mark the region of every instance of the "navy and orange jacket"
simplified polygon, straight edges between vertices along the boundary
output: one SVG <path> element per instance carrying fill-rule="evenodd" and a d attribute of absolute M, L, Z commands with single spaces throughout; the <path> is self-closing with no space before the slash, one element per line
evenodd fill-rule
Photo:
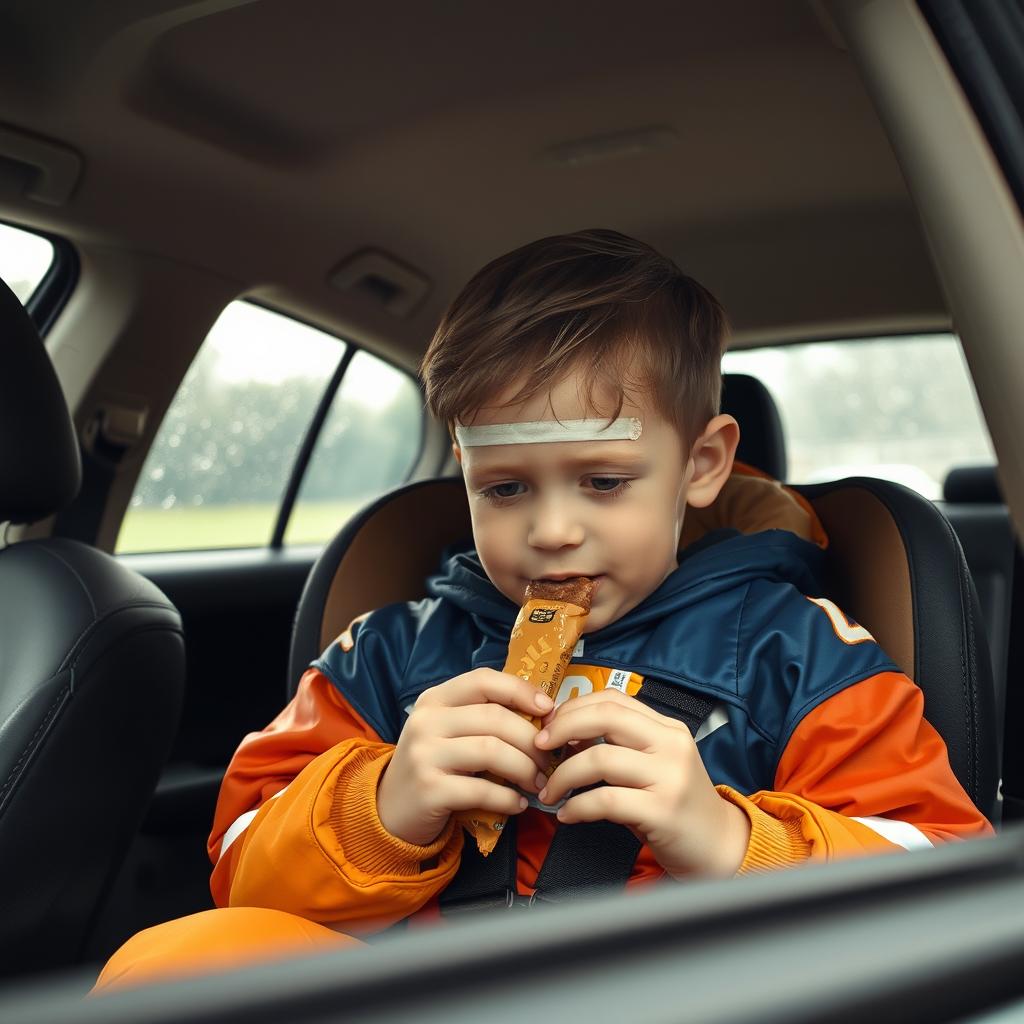
<path fill-rule="evenodd" d="M 713 699 L 714 708 L 696 736 L 699 753 L 721 795 L 739 806 L 751 820 L 751 838 L 741 873 L 852 854 L 899 850 L 987 834 L 992 830 L 952 775 L 943 741 L 923 717 L 923 695 L 864 630 L 819 594 L 816 576 L 821 548 L 787 531 L 775 529 L 694 546 L 660 587 L 625 617 L 585 637 L 568 670 L 566 683 L 578 691 L 612 684 L 633 693 L 645 678 L 697 691 Z M 222 788 L 208 849 L 215 866 L 211 885 L 217 905 L 263 906 L 283 910 L 354 933 L 373 931 L 405 918 L 436 916 L 436 897 L 457 871 L 464 835 L 451 823 L 430 846 L 413 846 L 386 833 L 376 815 L 375 792 L 411 706 L 421 692 L 474 667 L 502 668 L 516 608 L 493 587 L 472 551 L 451 558 L 423 601 L 385 607 L 356 623 L 344 643 L 334 643 L 304 675 L 294 699 L 268 728 L 245 738 L 232 761 Z M 518 888 L 529 895 L 555 828 L 553 816 L 531 806 L 519 817 Z M 664 875 L 646 846 L 635 864 L 631 883 Z"/>

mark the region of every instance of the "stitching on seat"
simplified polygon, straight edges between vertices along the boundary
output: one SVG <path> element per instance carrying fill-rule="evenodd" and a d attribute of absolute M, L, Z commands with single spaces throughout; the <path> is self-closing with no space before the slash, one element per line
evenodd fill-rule
<path fill-rule="evenodd" d="M 26 762 L 38 745 L 41 733 L 46 730 L 60 708 L 64 704 L 71 689 L 70 681 L 62 688 L 57 697 L 51 705 L 39 726 L 29 741 L 19 759 L 12 768 L 3 786 L 0 790 L 0 813 L 3 810 L 8 792 L 21 773 Z"/>
<path fill-rule="evenodd" d="M 166 632 L 170 634 L 183 637 L 184 633 L 182 629 L 178 628 L 170 627 L 166 625 L 157 623 L 147 623 L 122 634 L 117 638 L 121 641 L 128 639 L 133 639 L 148 632 Z M 77 667 L 83 652 L 79 651 L 74 660 L 69 667 L 73 672 Z"/>
<path fill-rule="evenodd" d="M 74 666 L 72 666 L 72 678 L 63 687 L 47 711 L 42 721 L 28 742 L 22 754 L 11 770 L 4 784 L 0 789 L 0 815 L 2 815 L 9 790 L 16 782 L 22 773 L 27 761 L 41 742 L 40 734 L 47 730 L 73 690 Z M 184 631 L 157 624 L 149 624 L 124 635 L 127 637 L 133 637 L 150 632 L 159 631 L 181 636 Z"/>
<path fill-rule="evenodd" d="M 61 668 L 67 667 L 69 663 L 74 664 L 81 655 L 81 651 L 77 649 L 83 644 L 90 634 L 96 632 L 101 626 L 122 612 L 148 608 L 154 608 L 169 612 L 175 611 L 170 606 L 161 603 L 152 601 L 124 603 L 106 609 L 83 628 L 79 634 L 70 645 L 62 663 Z M 183 633 L 181 627 L 172 627 L 161 624 L 158 628 L 171 628 L 176 632 Z"/>
<path fill-rule="evenodd" d="M 73 566 L 65 559 L 48 547 L 43 546 L 38 549 L 52 557 L 66 568 L 79 584 L 89 603 L 94 616 L 99 613 L 92 595 L 81 576 Z"/>
<path fill-rule="evenodd" d="M 962 560 L 958 558 L 958 573 L 963 591 L 962 600 L 965 606 L 965 619 L 967 630 L 968 653 L 970 660 L 970 674 L 968 679 L 971 690 L 971 699 L 972 719 L 975 727 L 971 729 L 970 741 L 974 752 L 974 761 L 980 785 L 980 747 L 973 741 L 977 730 L 977 721 L 979 717 L 977 684 L 978 676 L 976 656 L 977 650 L 976 630 L 973 615 L 973 604 L 970 600 L 969 578 L 964 572 Z"/>
<path fill-rule="evenodd" d="M 978 707 L 976 662 L 974 655 L 974 628 L 968 581 L 965 575 L 963 562 L 951 523 L 942 515 L 942 521 L 948 540 L 952 545 L 962 620 L 964 625 L 960 638 L 960 656 L 964 704 L 969 716 L 969 725 L 966 736 L 971 797 L 976 800 L 981 796 L 979 790 L 980 768 L 980 753 L 974 739 L 978 729 Z"/>

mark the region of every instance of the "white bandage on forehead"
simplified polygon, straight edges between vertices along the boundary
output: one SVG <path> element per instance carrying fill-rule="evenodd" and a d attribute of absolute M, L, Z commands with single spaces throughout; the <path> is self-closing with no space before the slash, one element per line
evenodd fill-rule
<path fill-rule="evenodd" d="M 621 417 L 611 421 L 601 418 L 589 419 L 528 421 L 468 427 L 456 426 L 455 431 L 456 441 L 461 448 L 512 444 L 553 443 L 579 441 L 638 440 L 642 433 L 642 420 L 637 417 Z"/>

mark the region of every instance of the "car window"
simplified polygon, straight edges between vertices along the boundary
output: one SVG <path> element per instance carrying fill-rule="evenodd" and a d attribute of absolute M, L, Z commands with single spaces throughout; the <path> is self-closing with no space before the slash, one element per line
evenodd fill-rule
<path fill-rule="evenodd" d="M 724 372 L 750 374 L 765 383 L 778 405 L 786 440 L 790 481 L 812 483 L 856 475 L 876 476 L 902 483 L 933 500 L 941 498 L 943 481 L 951 466 L 996 460 L 957 337 L 943 334 L 804 343 L 727 352 L 722 363 Z"/>
<path fill-rule="evenodd" d="M 171 404 L 148 453 L 115 545 L 118 553 L 266 546 L 272 542 L 297 456 L 316 413 L 349 347 L 345 341 L 280 314 L 240 300 L 228 306 L 210 331 Z M 403 387 L 419 394 L 412 380 L 368 353 L 357 352 L 349 362 L 314 451 L 309 478 L 300 489 L 295 536 L 304 541 L 323 541 L 339 528 L 353 508 L 379 490 L 405 479 L 419 446 L 423 427 L 400 413 L 390 422 Z"/>
<path fill-rule="evenodd" d="M 0 223 L 0 277 L 11 289 L 24 306 L 39 285 L 54 261 L 54 247 L 50 241 L 31 232 Z"/>
<path fill-rule="evenodd" d="M 320 433 L 285 534 L 285 544 L 319 543 L 327 541 L 356 510 L 375 496 L 406 479 L 418 457 L 423 433 L 423 404 L 420 390 L 409 376 L 368 353 L 359 350 L 352 358 Z"/>

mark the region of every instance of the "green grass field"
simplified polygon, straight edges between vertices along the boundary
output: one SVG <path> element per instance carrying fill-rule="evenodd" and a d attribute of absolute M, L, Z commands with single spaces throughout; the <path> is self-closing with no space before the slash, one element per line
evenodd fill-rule
<path fill-rule="evenodd" d="M 125 516 L 116 546 L 117 553 L 127 553 L 226 548 L 259 547 L 269 544 L 279 507 L 268 503 L 189 507 L 165 509 L 130 508 Z M 286 544 L 326 543 L 368 499 L 306 503 L 295 506 L 285 538 Z"/>

